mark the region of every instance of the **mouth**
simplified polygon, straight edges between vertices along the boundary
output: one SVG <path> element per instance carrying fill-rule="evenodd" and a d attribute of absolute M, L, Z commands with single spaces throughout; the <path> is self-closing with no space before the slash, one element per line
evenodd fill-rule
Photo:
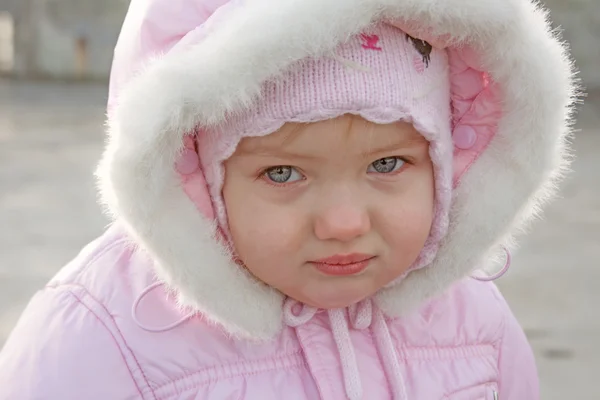
<path fill-rule="evenodd" d="M 337 255 L 308 262 L 316 267 L 315 268 L 326 275 L 337 276 L 345 276 L 358 274 L 365 270 L 376 256 L 364 254 L 354 253 L 355 254 Z"/>

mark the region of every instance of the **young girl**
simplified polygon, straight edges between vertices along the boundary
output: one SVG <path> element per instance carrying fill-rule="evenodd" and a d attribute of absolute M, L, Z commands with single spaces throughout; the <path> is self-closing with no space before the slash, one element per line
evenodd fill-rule
<path fill-rule="evenodd" d="M 539 398 L 535 362 L 524 334 L 496 287 L 482 273 L 510 241 L 511 234 L 529 220 L 549 194 L 563 165 L 573 85 L 570 62 L 538 5 L 527 0 L 203 0 L 133 0 L 116 50 L 109 103 L 109 142 L 98 172 L 101 197 L 116 221 L 102 237 L 89 245 L 32 300 L 0 355 L 0 399 L 311 399 L 534 400 Z"/>

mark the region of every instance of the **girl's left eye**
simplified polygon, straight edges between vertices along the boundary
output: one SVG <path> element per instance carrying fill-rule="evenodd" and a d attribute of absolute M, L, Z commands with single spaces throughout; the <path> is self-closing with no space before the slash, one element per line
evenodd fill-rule
<path fill-rule="evenodd" d="M 399 157 L 387 157 L 375 161 L 375 162 L 371 163 L 369 167 L 367 172 L 374 173 L 388 174 L 389 173 L 394 172 L 401 168 L 406 162 Z"/>
<path fill-rule="evenodd" d="M 265 178 L 274 183 L 279 184 L 283 184 L 298 181 L 303 179 L 302 175 L 296 168 L 289 166 L 276 166 L 267 169 L 264 173 Z"/>

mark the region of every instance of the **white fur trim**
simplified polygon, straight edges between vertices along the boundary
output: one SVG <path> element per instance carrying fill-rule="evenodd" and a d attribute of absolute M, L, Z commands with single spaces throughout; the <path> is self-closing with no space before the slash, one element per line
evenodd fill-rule
<path fill-rule="evenodd" d="M 412 273 L 400 285 L 380 291 L 377 302 L 389 315 L 400 316 L 468 274 L 488 256 L 491 250 L 532 217 L 540 203 L 550 196 L 556 178 L 565 164 L 565 151 L 570 107 L 574 94 L 571 65 L 563 47 L 549 30 L 544 12 L 528 0 L 278 0 L 275 7 L 272 0 L 254 0 L 231 10 L 226 23 L 211 27 L 211 33 L 200 43 L 166 55 L 154 61 L 127 85 L 119 97 L 114 116 L 109 122 L 109 143 L 97 172 L 103 200 L 114 217 L 125 221 L 131 233 L 156 258 L 158 275 L 178 292 L 182 303 L 204 313 L 231 333 L 260 339 L 274 336 L 282 326 L 282 295 L 256 281 L 232 262 L 228 252 L 214 239 L 215 223 L 203 218 L 181 189 L 173 165 L 182 145 L 182 136 L 196 127 L 219 123 L 226 113 L 249 105 L 258 94 L 262 82 L 309 55 L 318 56 L 330 52 L 343 40 L 358 33 L 379 18 L 402 18 L 431 28 L 434 35 L 452 37 L 455 45 L 466 43 L 481 51 L 484 64 L 505 93 L 504 116 L 498 132 L 486 151 L 464 176 L 454 195 L 449 232 L 431 266 Z"/>

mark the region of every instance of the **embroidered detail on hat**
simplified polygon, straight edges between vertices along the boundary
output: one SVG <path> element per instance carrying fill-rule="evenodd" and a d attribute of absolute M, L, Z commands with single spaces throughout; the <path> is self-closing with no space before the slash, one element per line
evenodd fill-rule
<path fill-rule="evenodd" d="M 421 56 L 414 56 L 413 61 L 413 65 L 416 71 L 421 74 L 422 73 L 425 71 L 426 67 L 426 65 Z"/>
<path fill-rule="evenodd" d="M 422 57 L 422 61 L 425 66 L 425 68 L 429 67 L 429 64 L 431 60 L 431 55 L 433 48 L 431 44 L 424 40 L 417 39 L 407 34 L 407 40 L 411 41 L 414 47 Z"/>
<path fill-rule="evenodd" d="M 360 35 L 360 36 L 363 42 L 362 47 L 365 49 L 373 50 L 378 51 L 382 51 L 382 48 L 378 46 L 379 40 L 380 40 L 379 36 L 374 34 L 370 35 L 364 34 L 364 33 Z"/>

